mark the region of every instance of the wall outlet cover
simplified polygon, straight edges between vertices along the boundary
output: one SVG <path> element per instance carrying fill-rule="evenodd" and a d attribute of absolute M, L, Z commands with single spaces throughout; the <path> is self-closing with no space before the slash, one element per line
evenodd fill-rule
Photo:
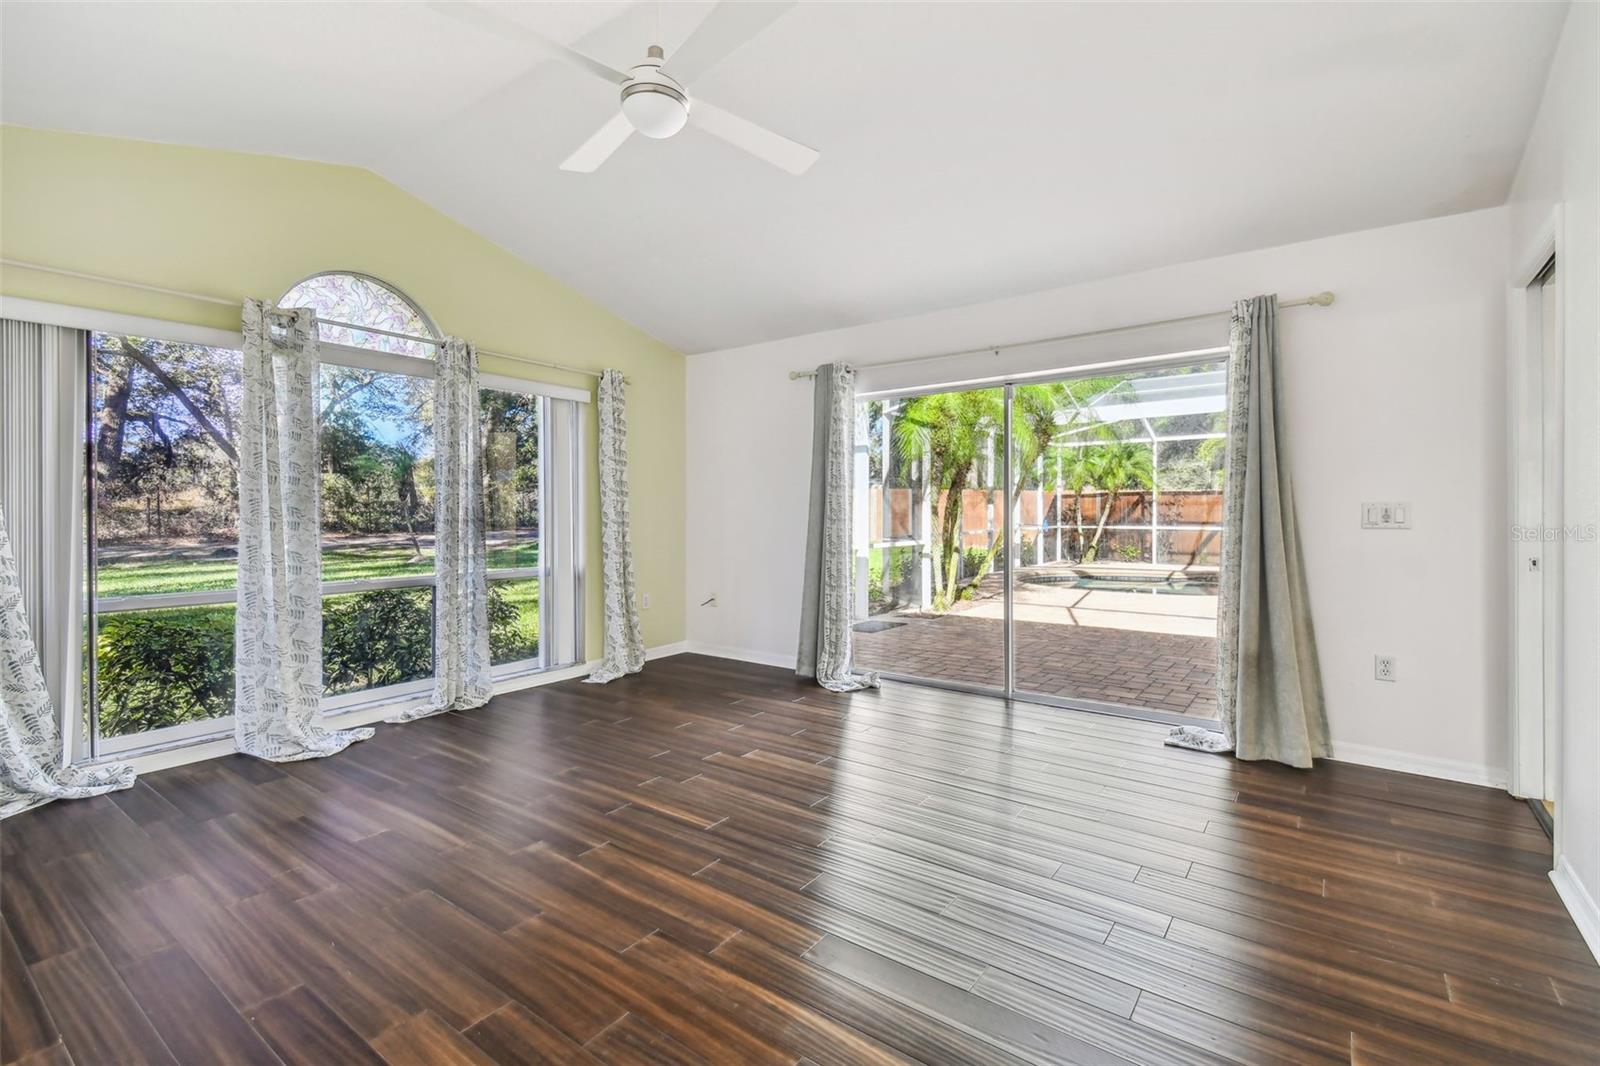
<path fill-rule="evenodd" d="M 1375 659 L 1375 680 L 1393 682 L 1397 680 L 1395 656 L 1377 655 Z"/>
<path fill-rule="evenodd" d="M 1362 528 L 1373 529 L 1411 529 L 1410 504 L 1402 502 L 1389 502 L 1387 503 L 1362 503 Z"/>

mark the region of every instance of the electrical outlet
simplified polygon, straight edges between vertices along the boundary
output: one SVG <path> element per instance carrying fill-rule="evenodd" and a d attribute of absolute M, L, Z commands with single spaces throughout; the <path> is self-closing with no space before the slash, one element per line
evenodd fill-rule
<path fill-rule="evenodd" d="M 1395 656 L 1377 655 L 1375 659 L 1375 679 L 1380 681 L 1395 682 L 1397 678 Z"/>
<path fill-rule="evenodd" d="M 648 610 L 651 606 L 651 598 L 649 592 L 643 592 L 641 595 L 641 602 L 640 606 L 642 610 Z"/>

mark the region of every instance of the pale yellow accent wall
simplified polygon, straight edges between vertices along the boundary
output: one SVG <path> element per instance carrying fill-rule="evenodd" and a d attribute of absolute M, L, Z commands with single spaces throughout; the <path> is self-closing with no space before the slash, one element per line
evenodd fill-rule
<path fill-rule="evenodd" d="M 445 332 L 471 340 L 479 346 L 573 365 L 618 368 L 629 377 L 631 499 L 637 579 L 653 603 L 641 616 L 646 644 L 655 647 L 684 639 L 684 357 L 568 287 L 367 170 L 283 158 L 0 126 L 0 257 L 228 298 L 275 298 L 300 278 L 323 270 L 350 269 L 383 278 L 413 297 Z M 8 295 L 238 330 L 239 314 L 226 307 L 3 267 L 0 291 Z M 586 653 L 595 658 L 601 650 L 597 483 L 593 405 L 586 405 L 589 473 L 587 479 L 589 549 Z M 592 389 L 592 379 L 485 358 L 484 371 Z M 442 166 L 472 166 L 473 162 L 441 160 Z"/>

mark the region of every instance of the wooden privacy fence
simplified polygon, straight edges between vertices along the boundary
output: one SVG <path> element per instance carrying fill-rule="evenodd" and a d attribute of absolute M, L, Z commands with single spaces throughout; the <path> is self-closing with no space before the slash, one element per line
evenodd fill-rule
<path fill-rule="evenodd" d="M 1218 491 L 1127 491 L 1114 494 L 1087 491 L 1080 496 L 1025 488 L 1019 495 L 1017 520 L 1023 543 L 1021 565 L 1079 561 L 1106 514 L 1097 557 L 1180 566 L 1213 566 L 1219 564 L 1223 497 Z M 876 549 L 916 547 L 932 551 L 948 491 L 940 493 L 937 500 L 921 500 L 918 489 L 868 487 L 867 542 Z M 988 548 L 1000 529 L 1005 493 L 1000 488 L 968 488 L 961 492 L 961 546 L 963 550 Z"/>

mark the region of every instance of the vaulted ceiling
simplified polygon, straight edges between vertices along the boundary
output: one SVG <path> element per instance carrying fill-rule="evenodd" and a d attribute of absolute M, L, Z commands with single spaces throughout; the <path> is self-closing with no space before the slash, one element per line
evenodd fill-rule
<path fill-rule="evenodd" d="M 0 118 L 10 123 L 340 162 L 368 167 L 686 352 L 704 351 L 916 313 L 1166 264 L 1500 204 L 1507 195 L 1566 9 L 1562 3 L 1344 4 L 800 3 L 687 88 L 822 152 L 811 172 L 794 178 L 693 129 L 660 143 L 635 137 L 594 175 L 561 172 L 556 165 L 616 110 L 615 90 L 530 48 L 417 3 L 6 3 L 0 13 Z M 494 4 L 498 12 L 626 70 L 655 42 L 671 54 L 713 7 L 708 3 Z"/>

